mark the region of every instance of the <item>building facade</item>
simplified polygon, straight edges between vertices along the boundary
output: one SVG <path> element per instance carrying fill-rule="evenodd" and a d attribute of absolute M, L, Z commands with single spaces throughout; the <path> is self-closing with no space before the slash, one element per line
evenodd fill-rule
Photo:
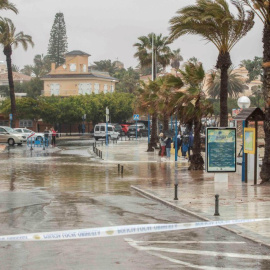
<path fill-rule="evenodd" d="M 112 93 L 115 89 L 115 84 L 119 81 L 115 78 L 111 77 L 108 73 L 102 72 L 88 72 L 88 59 L 90 55 L 81 51 L 77 50 L 69 52 L 65 56 L 66 60 L 64 64 L 56 68 L 54 63 L 52 63 L 52 67 L 50 73 L 42 77 L 42 79 L 44 82 L 44 96 L 61 96 L 63 97 L 68 96 L 92 94 L 107 93 Z"/>

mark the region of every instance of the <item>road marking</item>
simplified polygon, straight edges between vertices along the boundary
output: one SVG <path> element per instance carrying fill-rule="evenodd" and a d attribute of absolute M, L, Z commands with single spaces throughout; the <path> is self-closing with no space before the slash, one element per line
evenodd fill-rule
<path fill-rule="evenodd" d="M 163 248 L 155 247 L 151 247 L 139 246 L 131 239 L 129 239 L 133 241 L 128 241 L 128 239 L 125 240 L 133 247 L 139 250 L 144 251 L 158 251 L 171 253 L 184 254 L 194 255 L 213 256 L 217 257 L 219 256 L 223 257 L 238 258 L 246 259 L 263 260 L 270 260 L 270 256 L 266 255 L 257 255 L 247 254 L 229 253 L 223 252 L 225 253 L 220 252 L 210 251 L 190 250 L 186 249 Z"/>
<path fill-rule="evenodd" d="M 160 258 L 167 260 L 174 263 L 183 265 L 191 268 L 207 270 L 220 270 L 218 269 L 227 270 L 235 270 L 235 268 L 227 268 L 221 267 L 223 268 L 207 266 L 202 266 L 189 263 L 179 260 L 174 259 L 160 254 L 158 253 L 149 251 L 148 254 L 153 255 Z"/>
<path fill-rule="evenodd" d="M 161 244 L 244 244 L 247 242 L 234 242 L 216 241 L 138 241 L 127 238 L 128 242 L 130 240 L 136 243 L 140 243 Z"/>

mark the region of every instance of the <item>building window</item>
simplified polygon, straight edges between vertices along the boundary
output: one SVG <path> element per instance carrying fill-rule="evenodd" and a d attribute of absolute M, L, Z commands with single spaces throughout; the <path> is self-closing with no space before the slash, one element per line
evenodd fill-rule
<path fill-rule="evenodd" d="M 28 128 L 26 127 L 30 128 L 33 127 L 33 121 L 31 120 L 23 120 L 25 119 L 19 121 L 19 127 L 22 128 Z"/>
<path fill-rule="evenodd" d="M 82 95 L 83 95 L 90 94 L 88 95 L 92 94 L 92 87 L 91 83 L 81 83 L 77 86 L 79 87 L 78 93 Z"/>
<path fill-rule="evenodd" d="M 113 94 L 114 90 L 114 85 L 112 83 L 111 87 L 111 91 Z"/>
<path fill-rule="evenodd" d="M 60 85 L 56 83 L 52 84 L 50 86 L 51 95 L 53 95 L 58 96 L 60 91 Z"/>
<path fill-rule="evenodd" d="M 99 94 L 99 83 L 95 83 L 94 87 L 95 89 L 95 94 Z"/>
<path fill-rule="evenodd" d="M 104 93 L 105 95 L 108 91 L 108 85 L 106 84 L 104 84 Z"/>

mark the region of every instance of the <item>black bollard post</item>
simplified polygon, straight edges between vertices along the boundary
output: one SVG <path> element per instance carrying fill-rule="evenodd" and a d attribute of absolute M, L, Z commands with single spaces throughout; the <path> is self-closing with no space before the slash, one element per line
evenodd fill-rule
<path fill-rule="evenodd" d="M 123 174 L 124 166 L 121 166 L 121 174 Z"/>
<path fill-rule="evenodd" d="M 215 196 L 215 211 L 214 216 L 220 216 L 219 211 L 219 196 L 217 193 Z"/>
<path fill-rule="evenodd" d="M 175 189 L 175 195 L 174 200 L 178 200 L 178 193 L 177 195 L 178 191 L 177 193 L 178 185 L 179 184 L 176 184 L 174 185 Z"/>
<path fill-rule="evenodd" d="M 102 160 L 102 150 L 101 152 L 101 156 L 100 156 Z"/>

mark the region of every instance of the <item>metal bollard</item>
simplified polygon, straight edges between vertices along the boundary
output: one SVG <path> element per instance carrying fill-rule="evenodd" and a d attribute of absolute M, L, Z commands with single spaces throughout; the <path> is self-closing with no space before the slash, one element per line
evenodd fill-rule
<path fill-rule="evenodd" d="M 123 174 L 124 166 L 121 166 L 121 174 Z"/>
<path fill-rule="evenodd" d="M 100 156 L 102 160 L 102 150 L 101 152 L 101 156 Z"/>
<path fill-rule="evenodd" d="M 32 143 L 32 136 L 31 139 L 31 146 L 30 150 L 32 151 L 33 150 Z"/>
<path fill-rule="evenodd" d="M 175 189 L 175 195 L 174 200 L 178 200 L 178 194 L 177 190 L 178 188 L 178 184 L 176 184 L 174 185 Z"/>
<path fill-rule="evenodd" d="M 120 173 L 120 167 L 121 167 L 119 163 L 118 165 L 118 173 Z"/>
<path fill-rule="evenodd" d="M 219 196 L 217 193 L 215 196 L 215 211 L 214 216 L 220 216 L 219 211 Z"/>

